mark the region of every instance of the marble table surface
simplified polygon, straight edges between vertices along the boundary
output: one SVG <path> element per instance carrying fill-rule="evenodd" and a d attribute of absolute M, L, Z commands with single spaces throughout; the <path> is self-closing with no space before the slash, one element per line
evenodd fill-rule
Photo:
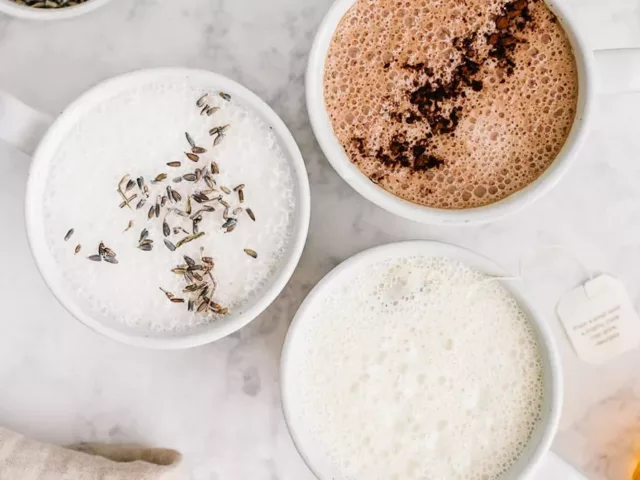
<path fill-rule="evenodd" d="M 306 250 L 294 277 L 277 301 L 260 317 L 240 332 L 209 346 L 178 352 L 147 351 L 124 346 L 98 336 L 75 321 L 54 299 L 38 275 L 25 238 L 22 197 L 30 159 L 0 144 L 0 304 L 0 424 L 51 442 L 65 443 L 84 441 L 142 442 L 181 449 L 193 479 L 305 480 L 313 478 L 295 452 L 279 410 L 278 357 L 289 322 L 307 291 L 330 269 L 349 256 L 371 246 L 404 239 L 435 239 L 459 244 L 485 254 L 515 272 L 522 256 L 550 245 L 562 245 L 576 252 L 589 270 L 609 273 L 623 280 L 637 308 L 640 295 L 640 138 L 636 113 L 640 110 L 640 92 L 600 95 L 592 133 L 573 169 L 549 195 L 510 219 L 479 227 L 431 227 L 396 218 L 364 200 L 337 176 L 323 156 L 314 139 L 305 109 L 303 80 L 307 54 L 316 29 L 332 0 L 115 0 L 97 12 L 72 20 L 47 24 L 19 21 L 0 15 L 0 87 L 39 109 L 54 114 L 88 87 L 110 76 L 143 67 L 182 66 L 210 69 L 242 82 L 272 105 L 290 127 L 305 157 L 312 188 L 312 221 Z M 559 296 L 585 279 L 583 271 L 569 256 L 551 253 L 542 255 L 527 271 L 526 288 L 544 313 L 560 344 L 565 370 L 566 397 L 562 425 L 553 449 L 594 478 L 616 478 L 616 469 L 633 455 L 640 436 L 640 351 L 631 352 L 597 368 L 576 358 L 554 313 Z M 557 0 L 567 3 L 579 26 L 596 49 L 640 48 L 640 3 L 636 0 Z"/>

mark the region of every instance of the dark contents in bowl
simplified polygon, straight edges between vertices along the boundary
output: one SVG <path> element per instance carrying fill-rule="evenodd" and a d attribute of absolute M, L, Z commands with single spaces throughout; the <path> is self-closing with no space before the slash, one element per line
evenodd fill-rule
<path fill-rule="evenodd" d="M 50 9 L 62 8 L 75 6 L 86 2 L 88 0 L 11 0 L 16 3 L 22 5 L 35 8 Z"/>

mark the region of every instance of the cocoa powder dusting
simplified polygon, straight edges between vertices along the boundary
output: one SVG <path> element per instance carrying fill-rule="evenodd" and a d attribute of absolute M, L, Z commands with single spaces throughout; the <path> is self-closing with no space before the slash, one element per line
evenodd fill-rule
<path fill-rule="evenodd" d="M 373 156 L 386 167 L 410 169 L 414 172 L 420 172 L 442 166 L 446 161 L 427 152 L 430 140 L 435 136 L 454 134 L 464 110 L 459 101 L 468 95 L 482 90 L 483 82 L 474 78 L 486 63 L 496 60 L 509 76 L 517 65 L 512 55 L 517 45 L 526 41 L 515 36 L 517 31 L 522 31 L 531 23 L 532 19 L 528 12 L 528 0 L 517 0 L 505 4 L 501 15 L 495 19 L 495 32 L 486 35 L 486 43 L 492 46 L 485 58 L 477 53 L 478 33 L 474 32 L 464 38 L 453 38 L 453 46 L 460 54 L 460 59 L 450 80 L 446 81 L 441 78 L 434 78 L 434 72 L 425 61 L 414 64 L 404 63 L 401 68 L 416 75 L 414 82 L 415 90 L 407 91 L 409 102 L 416 110 L 394 111 L 389 112 L 389 116 L 396 121 L 411 124 L 421 121 L 428 125 L 427 132 L 423 138 L 408 142 L 406 134 L 396 134 L 386 148 L 380 147 Z M 354 137 L 359 153 L 365 154 L 364 139 Z"/>

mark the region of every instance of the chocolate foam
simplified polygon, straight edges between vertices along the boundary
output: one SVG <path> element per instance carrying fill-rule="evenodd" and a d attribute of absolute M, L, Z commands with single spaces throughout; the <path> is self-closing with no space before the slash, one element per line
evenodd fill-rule
<path fill-rule="evenodd" d="M 570 43 L 561 25 L 542 0 L 358 0 L 343 17 L 334 35 L 325 63 L 324 98 L 335 133 L 350 158 L 365 175 L 391 193 L 412 202 L 436 208 L 461 209 L 486 205 L 501 200 L 536 180 L 551 164 L 566 141 L 575 117 L 578 93 L 577 67 Z"/>

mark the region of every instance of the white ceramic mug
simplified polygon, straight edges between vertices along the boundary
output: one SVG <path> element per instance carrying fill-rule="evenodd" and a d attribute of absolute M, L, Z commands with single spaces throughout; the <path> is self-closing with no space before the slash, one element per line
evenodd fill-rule
<path fill-rule="evenodd" d="M 192 347 L 217 340 L 245 326 L 273 302 L 287 283 L 299 261 L 307 236 L 310 213 L 310 193 L 305 165 L 296 143 L 286 126 L 273 110 L 257 96 L 244 87 L 222 76 L 207 71 L 184 69 L 152 69 L 129 73 L 103 82 L 88 91 L 74 102 L 51 124 L 51 118 L 34 110 L 6 93 L 0 93 L 0 138 L 28 154 L 33 154 L 27 188 L 25 211 L 28 239 L 39 270 L 51 290 L 67 310 L 83 323 L 96 331 L 121 342 L 144 347 L 172 349 Z M 290 164 L 296 186 L 295 194 L 296 206 L 292 235 L 287 251 L 265 289 L 243 309 L 215 322 L 184 332 L 171 332 L 157 333 L 126 326 L 100 314 L 71 288 L 61 276 L 60 270 L 47 245 L 42 215 L 44 194 L 50 166 L 57 150 L 67 133 L 84 113 L 120 92 L 151 83 L 158 78 L 169 79 L 176 82 L 195 81 L 229 93 L 261 117 L 264 122 L 272 128 Z"/>
<path fill-rule="evenodd" d="M 488 222 L 515 212 L 548 192 L 568 170 L 576 156 L 588 132 L 589 121 L 593 111 L 598 76 L 602 77 L 602 91 L 609 93 L 633 89 L 640 86 L 640 52 L 635 50 L 618 50 L 594 52 L 588 45 L 563 6 L 555 0 L 545 0 L 549 7 L 557 16 L 564 28 L 572 45 L 578 69 L 579 81 L 579 96 L 575 121 L 564 146 L 554 161 L 538 179 L 521 190 L 495 203 L 485 206 L 460 210 L 451 210 L 432 208 L 412 203 L 395 196 L 372 182 L 351 162 L 334 134 L 330 119 L 325 107 L 323 91 L 323 75 L 326 56 L 334 33 L 341 19 L 356 0 L 336 0 L 321 24 L 310 54 L 306 80 L 306 94 L 308 111 L 315 135 L 326 157 L 340 176 L 364 197 L 390 212 L 408 219 L 428 224 L 474 224 Z"/>
<path fill-rule="evenodd" d="M 15 17 L 27 20 L 61 20 L 76 17 L 93 11 L 112 0 L 88 0 L 80 4 L 68 7 L 52 8 L 37 8 L 19 4 L 12 0 L 0 0 L 0 11 Z"/>
<path fill-rule="evenodd" d="M 294 416 L 290 414 L 298 386 L 291 379 L 290 367 L 298 363 L 292 352 L 302 326 L 318 318 L 313 314 L 336 285 L 347 283 L 367 266 L 378 262 L 411 256 L 430 257 L 444 257 L 462 262 L 490 276 L 506 276 L 504 271 L 489 259 L 465 249 L 444 243 L 424 241 L 412 241 L 385 245 L 362 252 L 345 261 L 324 277 L 309 294 L 300 307 L 294 318 L 286 337 L 281 358 L 281 390 L 282 404 L 286 422 L 299 453 L 316 476 L 322 480 L 341 479 L 340 475 L 326 460 L 326 454 L 314 439 L 314 435 L 295 422 Z M 529 478 L 541 465 L 550 447 L 559 423 L 563 394 L 562 371 L 557 347 L 549 328 L 517 283 L 502 281 L 503 285 L 515 299 L 528 317 L 536 334 L 543 364 L 544 384 L 544 400 L 541 420 L 536 428 L 526 449 L 515 464 L 500 480 L 511 480 Z"/>

